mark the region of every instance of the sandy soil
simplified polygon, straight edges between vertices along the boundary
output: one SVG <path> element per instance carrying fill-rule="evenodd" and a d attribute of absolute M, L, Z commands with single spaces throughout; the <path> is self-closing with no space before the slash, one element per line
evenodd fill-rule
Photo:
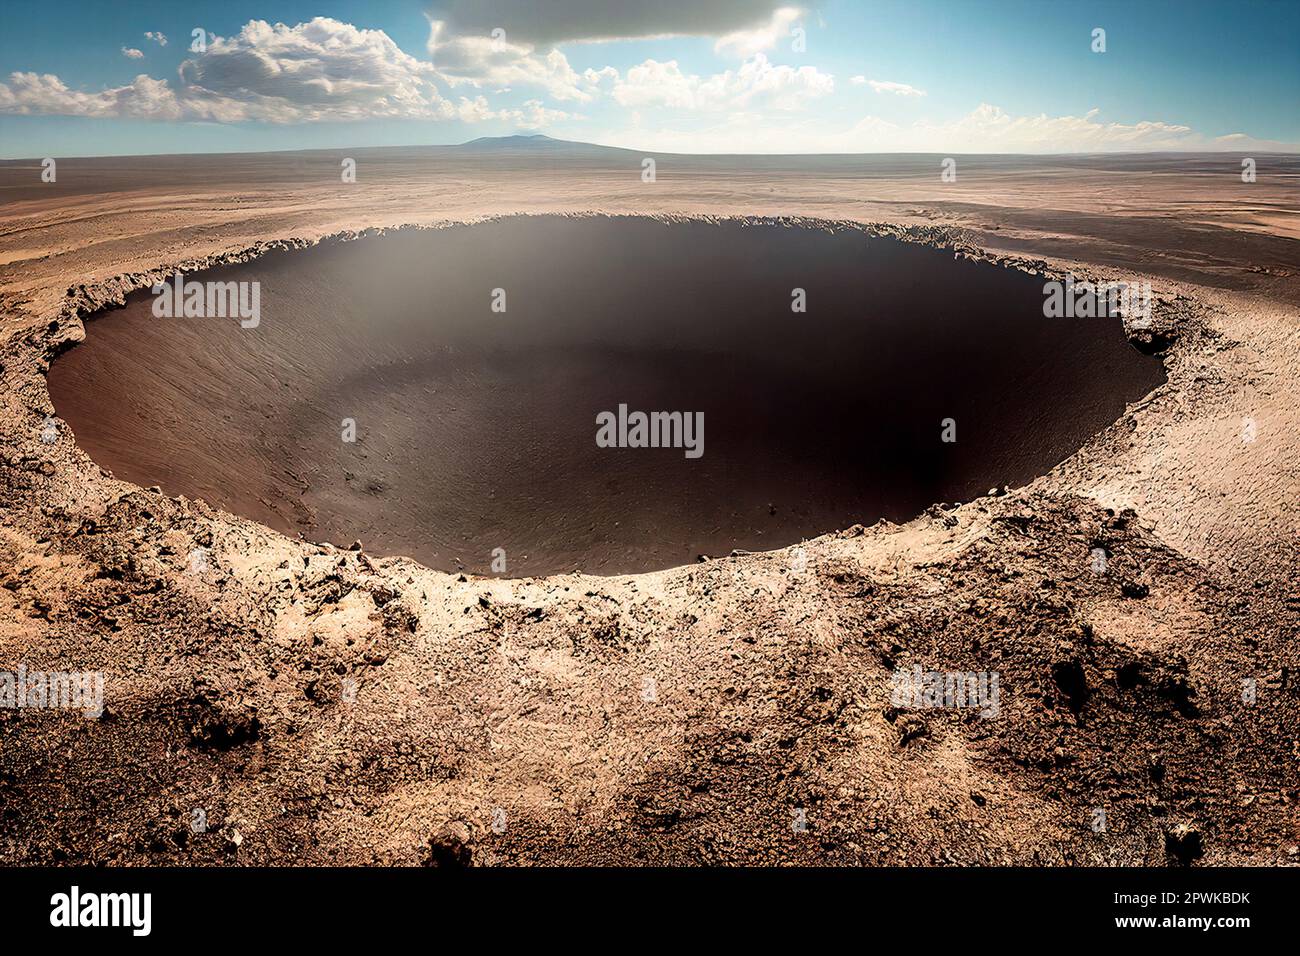
<path fill-rule="evenodd" d="M 654 185 L 623 154 L 540 163 L 409 150 L 358 154 L 358 184 L 337 185 L 338 154 L 60 162 L 58 184 L 41 187 L 36 164 L 0 164 L 0 666 L 106 671 L 106 714 L 0 709 L 0 862 L 505 864 L 510 863 L 1286 863 L 1300 860 L 1298 701 L 1300 353 L 1296 159 L 1260 165 L 1260 182 L 1241 185 L 1230 158 L 960 161 L 959 183 L 942 185 L 925 160 L 777 162 L 661 157 Z M 1010 267 L 1152 281 L 1159 296 L 1154 330 L 1130 330 L 1136 344 L 1161 351 L 1169 380 L 1051 473 L 1022 488 L 934 508 L 909 524 L 854 527 L 795 548 L 627 577 L 502 580 L 435 573 L 412 562 L 295 541 L 202 503 L 139 488 L 102 473 L 53 414 L 45 380 L 51 358 L 84 338 L 82 316 L 176 267 L 234 260 L 344 231 L 523 211 L 834 218 L 858 221 Z M 889 676 L 917 664 L 928 670 L 997 670 L 1002 681 L 1001 715 L 895 708 Z"/>

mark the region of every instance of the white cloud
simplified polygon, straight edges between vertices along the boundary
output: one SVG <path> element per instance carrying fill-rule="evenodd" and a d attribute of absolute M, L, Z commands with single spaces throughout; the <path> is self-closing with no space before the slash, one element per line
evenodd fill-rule
<path fill-rule="evenodd" d="M 166 36 L 162 33 L 157 31 L 146 31 L 143 35 L 147 38 L 157 43 L 161 46 L 166 46 L 168 41 Z"/>
<path fill-rule="evenodd" d="M 210 37 L 206 52 L 193 54 L 179 66 L 179 83 L 175 90 L 166 81 L 140 75 L 129 85 L 90 93 L 70 89 L 56 75 L 14 72 L 0 86 L 0 113 L 70 115 L 96 117 L 126 116 L 167 120 L 196 120 L 220 122 L 258 121 L 280 123 L 377 118 L 459 119 L 471 122 L 487 119 L 509 120 L 535 128 L 558 119 L 575 118 L 533 100 L 514 110 L 495 110 L 484 97 L 447 99 L 438 90 L 434 65 L 405 54 L 383 31 L 362 29 L 327 18 L 319 18 L 292 27 L 250 20 L 234 38 Z M 610 77 L 595 76 L 577 81 L 595 83 Z"/>
<path fill-rule="evenodd" d="M 144 54 L 138 49 L 130 48 L 123 46 L 121 49 L 122 54 L 128 58 L 135 59 L 143 58 Z"/>
<path fill-rule="evenodd" d="M 622 106 L 635 108 L 655 106 L 688 110 L 710 111 L 743 110 L 760 101 L 780 110 L 798 109 L 804 102 L 834 92 L 834 78 L 811 66 L 795 67 L 771 64 L 761 52 L 740 66 L 706 78 L 684 74 L 676 60 L 661 62 L 651 59 L 629 69 L 625 77 L 614 84 L 613 97 Z"/>
<path fill-rule="evenodd" d="M 453 86 L 465 84 L 497 90 L 518 85 L 540 88 L 556 100 L 586 102 L 591 100 L 603 82 L 617 76 L 617 72 L 610 67 L 600 71 L 588 70 L 581 74 L 573 70 L 564 54 L 556 49 L 540 53 L 532 45 L 486 36 L 451 36 L 442 21 L 431 21 L 427 47 L 438 77 Z"/>
<path fill-rule="evenodd" d="M 13 72 L 6 83 L 0 81 L 0 113 L 27 115 L 73 115 L 95 117 L 120 116 L 169 119 L 180 118 L 181 111 L 172 92 L 165 81 L 153 79 L 141 74 L 129 85 L 96 93 L 85 93 L 69 89 L 56 75 Z"/>
<path fill-rule="evenodd" d="M 626 78 L 616 81 L 613 91 L 613 98 L 621 105 L 627 107 L 659 106 L 672 108 L 695 109 L 695 93 L 700 81 L 698 77 L 689 77 L 682 73 L 676 60 L 660 62 L 650 58 L 642 63 L 628 69 Z"/>
<path fill-rule="evenodd" d="M 403 52 L 383 31 L 362 29 L 320 16 L 307 23 L 291 27 L 254 20 L 246 24 L 235 38 L 210 37 L 206 51 L 183 61 L 178 72 L 185 86 L 185 98 L 200 103 L 205 100 L 218 100 L 222 112 L 234 104 L 242 104 L 249 119 L 342 119 L 438 115 L 444 108 L 432 83 L 433 66 Z"/>
<path fill-rule="evenodd" d="M 1132 125 L 1099 121 L 1100 110 L 1094 109 L 1082 116 L 1013 116 L 991 104 L 981 104 L 975 110 L 955 122 L 935 124 L 923 121 L 894 132 L 879 132 L 896 139 L 926 144 L 917 148 L 940 148 L 954 151 L 1071 152 L 1180 149 L 1204 145 L 1204 138 L 1187 126 L 1156 121 L 1142 121 Z"/>
<path fill-rule="evenodd" d="M 1184 125 L 1149 120 L 1130 124 L 1103 122 L 1097 109 L 1082 116 L 1012 116 L 994 105 L 981 104 L 976 110 L 951 122 L 899 124 L 868 115 L 847 128 L 837 127 L 826 121 L 790 116 L 785 119 L 746 111 L 730 112 L 711 128 L 668 128 L 650 129 L 636 125 L 600 137 L 603 143 L 644 150 L 691 153 L 785 153 L 927 152 L 952 155 L 964 153 L 1049 153 L 1196 150 L 1213 151 L 1253 149 L 1295 150 L 1297 145 L 1257 139 L 1238 133 L 1212 139 Z"/>
<path fill-rule="evenodd" d="M 887 81 L 868 80 L 864 75 L 851 76 L 849 81 L 851 85 L 856 86 L 869 85 L 876 93 L 890 93 L 898 95 L 923 97 L 927 95 L 925 91 L 918 89 L 907 84 Z"/>
<path fill-rule="evenodd" d="M 495 109 L 484 96 L 447 98 L 437 90 L 434 65 L 403 53 L 383 31 L 362 30 L 324 17 L 292 27 L 252 20 L 233 38 L 210 37 L 206 52 L 193 55 L 179 67 L 180 85 L 175 91 L 166 81 L 141 74 L 130 85 L 89 93 L 70 89 L 56 75 L 14 72 L 0 86 L 0 113 L 32 115 L 43 114 L 223 122 L 258 121 L 280 123 L 391 117 L 479 122 L 493 119 L 532 129 L 582 117 L 548 107 L 539 99 L 530 99 L 517 108 Z M 594 86 L 612 78 L 608 73 L 592 71 L 581 77 L 569 71 L 578 83 Z M 568 64 L 551 59 L 550 68 L 558 73 Z"/>
<path fill-rule="evenodd" d="M 724 35 L 717 40 L 714 46 L 715 52 L 734 56 L 744 59 L 763 51 L 773 49 L 779 41 L 789 38 L 793 24 L 800 18 L 802 12 L 799 8 L 789 7 L 781 7 L 774 11 L 768 23 L 752 29 L 735 31 Z"/>
<path fill-rule="evenodd" d="M 866 82 L 876 93 L 888 93 L 896 95 L 922 97 L 928 95 L 924 91 L 904 83 L 871 80 Z"/>
<path fill-rule="evenodd" d="M 529 100 L 519 109 L 507 109 L 498 111 L 495 118 L 511 122 L 519 128 L 534 129 L 550 126 L 562 121 L 583 119 L 581 116 L 545 107 L 541 100 Z"/>

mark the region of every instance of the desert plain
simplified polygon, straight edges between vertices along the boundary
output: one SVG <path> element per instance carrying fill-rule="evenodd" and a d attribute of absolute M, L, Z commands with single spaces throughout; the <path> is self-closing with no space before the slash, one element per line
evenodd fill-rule
<path fill-rule="evenodd" d="M 0 709 L 0 863 L 13 864 L 381 864 L 1279 865 L 1300 862 L 1300 509 L 1300 157 L 1259 155 L 1257 181 L 1243 183 L 1238 155 L 958 156 L 956 182 L 940 180 L 941 156 L 657 157 L 654 183 L 633 151 L 509 142 L 465 147 L 59 160 L 57 183 L 42 183 L 39 160 L 0 162 L 0 660 L 105 675 L 103 714 Z M 647 573 L 506 578 L 287 535 L 201 499 L 115 477 L 87 454 L 50 399 L 50 366 L 96 332 L 94 314 L 171 275 L 406 227 L 438 227 L 523 214 L 862 228 L 999 270 L 1152 284 L 1152 321 L 1126 324 L 1133 347 L 1162 361 L 1164 380 L 1040 477 L 958 501 L 935 501 L 910 521 L 850 524 L 797 546 L 719 556 Z M 918 666 L 928 671 L 996 671 L 1001 713 L 895 707 L 890 677 Z M 342 159 L 356 159 L 357 182 L 340 182 Z"/>

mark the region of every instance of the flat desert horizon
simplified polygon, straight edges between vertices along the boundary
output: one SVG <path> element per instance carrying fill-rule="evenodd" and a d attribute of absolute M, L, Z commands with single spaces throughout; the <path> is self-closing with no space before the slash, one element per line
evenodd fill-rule
<path fill-rule="evenodd" d="M 920 51 L 968 55 L 958 30 L 923 43 L 902 5 L 879 5 L 897 48 L 863 68 L 826 31 L 859 15 L 846 5 L 672 4 L 648 13 L 450 2 L 426 10 L 427 49 L 413 50 L 399 16 L 384 30 L 288 10 L 188 42 L 162 21 L 121 42 L 135 81 L 70 87 L 34 54 L 0 85 L 3 149 L 0 176 L 0 864 L 20 873 L 171 867 L 180 883 L 226 867 L 855 867 L 883 882 L 914 869 L 970 865 L 1019 884 L 1111 867 L 1133 879 L 1019 918 L 1121 923 L 1140 869 L 1218 873 L 1203 889 L 1300 863 L 1300 688 L 1300 150 L 1277 99 L 1300 71 L 1262 34 L 1285 7 L 1261 3 L 1225 43 L 1271 79 L 1227 127 L 1213 97 L 1167 93 L 1126 52 L 1141 33 L 1110 4 L 1065 3 L 1019 34 L 1083 45 L 1073 74 L 1100 106 L 1067 115 L 1073 87 L 1048 69 L 1026 102 L 951 117 L 965 92 Z M 1218 68 L 1158 42 L 1149 53 L 1193 90 Z M 1177 33 L 1195 47 L 1233 5 L 1197 4 Z M 395 145 L 403 129 L 458 145 Z M 653 49 L 643 63 L 619 61 L 633 38 Z M 979 95 L 1017 103 L 990 72 Z M 924 0 L 945 25 L 971 14 Z M 510 15 L 500 38 L 479 19 Z"/>

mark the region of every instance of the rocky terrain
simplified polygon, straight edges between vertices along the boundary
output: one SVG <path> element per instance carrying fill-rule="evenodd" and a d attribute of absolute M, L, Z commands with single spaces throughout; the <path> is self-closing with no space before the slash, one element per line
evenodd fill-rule
<path fill-rule="evenodd" d="M 0 669 L 103 670 L 104 713 L 0 709 L 0 864 L 524 864 L 1284 864 L 1300 862 L 1300 652 L 1300 465 L 1300 260 L 1281 184 L 1260 189 L 1275 226 L 1261 231 L 1255 211 L 1189 227 L 1210 183 L 1155 181 L 1141 166 L 1112 176 L 1103 208 L 1068 216 L 1052 180 L 1000 179 L 953 196 L 933 183 L 846 182 L 776 171 L 686 170 L 651 193 L 626 171 L 382 165 L 364 188 L 286 182 L 210 157 L 208 178 L 169 185 L 61 163 L 59 191 L 39 196 L 18 163 L 0 170 L 9 201 L 0 222 Z M 290 539 L 206 504 L 119 482 L 89 459 L 54 415 L 44 380 L 52 359 L 85 337 L 85 317 L 172 270 L 371 228 L 458 221 L 518 211 L 784 216 L 849 221 L 991 261 L 989 267 L 1152 281 L 1158 297 L 1153 328 L 1129 328 L 1135 345 L 1162 355 L 1169 380 L 1042 479 L 962 503 L 938 503 L 910 523 L 852 527 L 801 546 L 640 575 L 507 580 L 435 573 L 408 560 Z M 1001 713 L 895 707 L 890 676 L 912 668 L 998 672 Z"/>

